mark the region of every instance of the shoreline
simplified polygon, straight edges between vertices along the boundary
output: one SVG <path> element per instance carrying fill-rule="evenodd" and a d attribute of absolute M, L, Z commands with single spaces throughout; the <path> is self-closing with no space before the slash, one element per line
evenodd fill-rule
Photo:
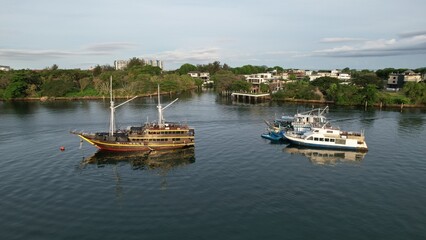
<path fill-rule="evenodd" d="M 38 101 L 42 102 L 57 101 L 70 101 L 93 100 L 102 100 L 109 99 L 109 96 L 86 96 L 82 97 L 37 97 L 19 98 L 9 99 L 11 100 L 0 99 L 1 102 L 11 101 L 12 102 L 23 102 L 28 101 L 26 102 Z M 334 101 L 309 100 L 303 99 L 297 99 L 287 98 L 285 99 L 271 99 L 271 101 L 282 102 L 312 104 L 319 104 L 326 105 L 330 104 L 335 105 Z M 393 108 L 391 109 L 400 108 L 400 109 L 407 108 L 426 108 L 426 105 L 420 104 L 386 104 L 376 103 L 372 105 L 375 108 Z M 153 94 L 146 94 L 138 95 L 138 97 L 152 97 L 158 95 L 155 93 Z M 116 96 L 115 99 L 129 99 L 135 96 Z M 177 94 L 176 92 L 163 92 L 159 95 L 168 95 Z M 366 107 L 363 105 L 358 105 L 337 105 L 340 106 L 349 106 Z"/>
<path fill-rule="evenodd" d="M 380 108 L 378 109 L 387 108 L 393 108 L 391 109 L 399 108 L 401 109 L 406 108 L 426 108 L 426 105 L 420 104 L 390 104 L 376 103 L 372 105 L 367 106 L 369 107 L 373 106 L 375 108 Z M 285 98 L 287 99 L 276 99 L 271 101 L 298 103 L 303 103 L 307 104 L 310 103 L 326 105 L 330 104 L 335 105 L 334 101 L 309 100 L 299 99 Z M 365 105 L 359 104 L 355 105 L 336 105 L 339 106 L 348 106 L 365 107 Z"/>
<path fill-rule="evenodd" d="M 29 101 L 27 102 L 36 101 L 44 102 L 55 101 L 69 101 L 90 100 L 102 100 L 109 99 L 109 96 L 94 96 L 74 97 L 50 97 L 44 96 L 42 97 L 36 97 L 16 98 L 10 99 L 8 100 L 4 99 L 0 99 L 0 101 L 4 102 L 9 101 L 14 102 L 22 102 Z M 150 97 L 157 96 L 157 92 L 153 94 L 147 94 L 137 95 L 138 99 L 140 97 Z M 114 99 L 129 99 L 136 96 L 115 96 Z M 159 94 L 162 95 L 170 95 L 178 93 L 176 92 L 163 92 Z"/>

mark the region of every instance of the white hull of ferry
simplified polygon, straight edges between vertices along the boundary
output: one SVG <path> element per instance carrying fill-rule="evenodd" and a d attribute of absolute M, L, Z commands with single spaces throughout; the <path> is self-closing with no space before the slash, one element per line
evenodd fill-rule
<path fill-rule="evenodd" d="M 314 128 L 313 130 L 301 135 L 291 131 L 285 133 L 284 135 L 287 140 L 296 145 L 319 148 L 340 149 L 362 151 L 369 151 L 363 135 L 359 133 L 345 132 L 338 130 L 332 129 Z"/>

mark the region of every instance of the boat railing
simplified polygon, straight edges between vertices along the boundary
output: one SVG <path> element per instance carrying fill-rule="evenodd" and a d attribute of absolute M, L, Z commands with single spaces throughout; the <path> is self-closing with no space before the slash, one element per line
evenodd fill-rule
<path fill-rule="evenodd" d="M 92 132 L 88 132 L 82 131 L 73 130 L 69 132 L 72 134 L 78 135 L 89 136 L 95 136 L 96 134 Z"/>
<path fill-rule="evenodd" d="M 148 128 L 158 129 L 167 128 L 174 130 L 177 129 L 187 129 L 190 127 L 186 124 L 174 123 L 166 123 L 162 126 L 160 126 L 157 122 L 154 122 L 150 123 L 146 123 L 144 126 Z"/>
<path fill-rule="evenodd" d="M 339 130 L 341 129 L 337 126 L 334 126 L 328 121 L 322 124 L 318 123 L 318 128 L 326 129 L 335 130 Z"/>
<path fill-rule="evenodd" d="M 319 108 L 311 109 L 311 110 L 300 113 L 297 114 L 304 115 L 314 115 L 319 116 L 323 115 L 327 110 L 328 112 L 328 106 L 324 107 L 326 108 Z"/>

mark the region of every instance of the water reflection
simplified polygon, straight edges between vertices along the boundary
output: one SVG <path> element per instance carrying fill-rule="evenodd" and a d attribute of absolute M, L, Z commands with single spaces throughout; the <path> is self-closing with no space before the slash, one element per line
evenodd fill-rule
<path fill-rule="evenodd" d="M 0 105 L 0 111 L 3 115 L 4 114 L 8 113 L 15 114 L 20 117 L 23 117 L 30 114 L 34 114 L 40 107 L 40 103 L 35 101 L 7 101 Z"/>
<path fill-rule="evenodd" d="M 168 185 L 167 180 L 167 173 L 173 169 L 191 164 L 195 162 L 195 151 L 193 147 L 191 148 L 183 149 L 146 152 L 130 153 L 125 152 L 121 153 L 98 151 L 93 156 L 86 158 L 81 162 L 80 167 L 82 169 L 89 165 L 94 165 L 98 167 L 104 167 L 107 165 L 112 165 L 113 172 L 116 182 L 116 195 L 117 199 L 121 199 L 123 196 L 123 192 L 121 184 L 121 177 L 117 167 L 121 163 L 129 164 L 133 170 L 153 170 L 158 172 L 162 179 L 160 184 L 162 190 L 166 190 Z"/>
<path fill-rule="evenodd" d="M 302 155 L 308 158 L 311 163 L 321 165 L 334 165 L 340 162 L 348 162 L 357 163 L 361 162 L 364 158 L 366 154 L 365 152 L 347 151 L 342 150 L 326 149 L 318 149 L 306 148 L 290 145 L 282 150 L 291 154 L 297 154 Z"/>
<path fill-rule="evenodd" d="M 423 120 L 423 115 L 413 113 L 415 114 L 402 114 L 399 116 L 398 123 L 398 131 L 400 134 L 407 133 L 418 135 L 419 134 L 423 131 L 425 118 Z"/>
<path fill-rule="evenodd" d="M 90 164 L 94 164 L 99 166 L 108 165 L 115 165 L 119 163 L 125 162 L 129 163 L 133 170 L 158 169 L 167 171 L 178 167 L 187 165 L 195 162 L 195 152 L 194 148 L 185 148 L 187 149 L 170 150 L 158 151 L 130 153 L 126 152 L 121 153 L 100 151 L 96 152 L 93 156 L 86 158 L 81 162 L 83 166 Z"/>

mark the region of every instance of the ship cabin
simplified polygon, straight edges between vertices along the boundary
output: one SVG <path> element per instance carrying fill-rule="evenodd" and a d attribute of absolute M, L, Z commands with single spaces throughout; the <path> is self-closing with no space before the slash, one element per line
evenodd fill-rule
<path fill-rule="evenodd" d="M 305 134 L 306 141 L 307 140 L 318 142 L 332 143 L 339 144 L 346 144 L 346 140 L 354 141 L 358 144 L 364 144 L 365 138 L 363 134 L 358 132 L 353 132 L 341 131 L 337 129 L 314 128 L 312 132 L 310 133 Z M 354 140 L 349 140 L 352 139 Z"/>
<path fill-rule="evenodd" d="M 128 138 L 130 142 L 144 142 L 150 144 L 156 144 L 177 143 L 194 144 L 194 129 L 189 128 L 187 125 L 173 124 L 168 123 L 163 126 L 159 126 L 158 124 L 148 124 L 143 127 L 132 127 L 129 132 Z"/>

